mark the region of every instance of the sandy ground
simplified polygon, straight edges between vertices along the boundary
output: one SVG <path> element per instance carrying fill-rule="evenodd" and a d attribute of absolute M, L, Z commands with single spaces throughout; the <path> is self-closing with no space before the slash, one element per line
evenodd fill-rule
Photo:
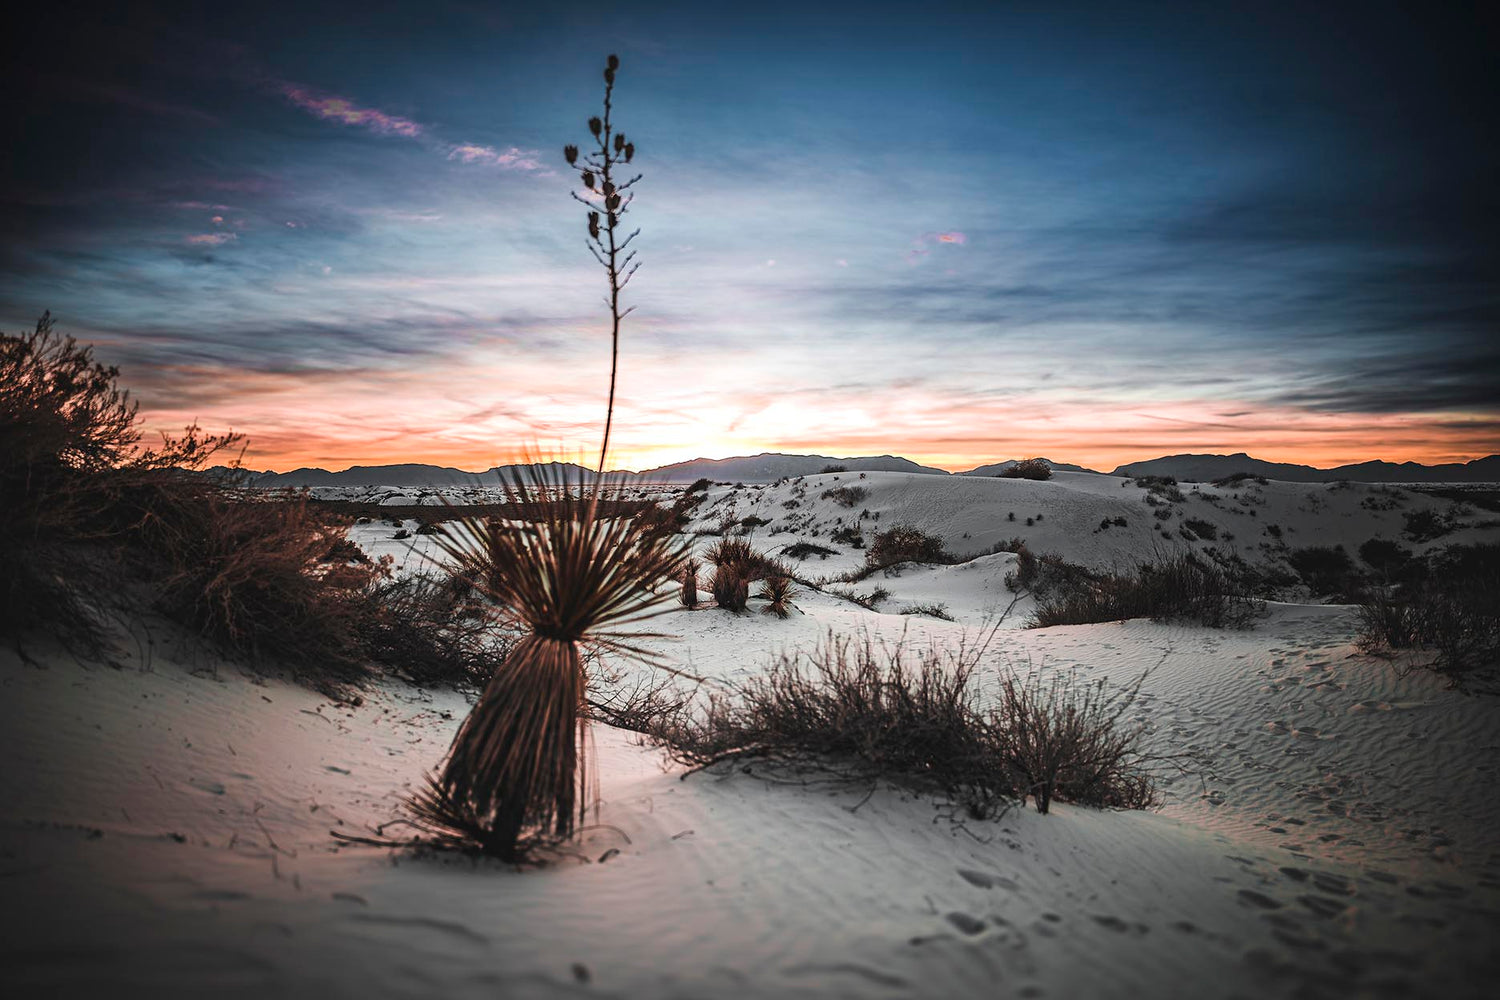
<path fill-rule="evenodd" d="M 57 650 L 30 648 L 44 669 L 0 651 L 0 901 L 0 983 L 7 995 L 240 996 L 1214 996 L 1480 996 L 1500 968 L 1500 730 L 1495 701 L 1446 690 L 1437 678 L 1354 650 L 1352 608 L 1278 604 L 1243 632 L 1137 622 L 999 632 L 988 647 L 982 681 L 1006 671 L 1061 670 L 1127 684 L 1149 668 L 1138 711 L 1155 747 L 1210 753 L 1212 774 L 1171 779 L 1159 813 L 1012 810 L 990 823 L 965 819 L 944 804 L 886 785 L 851 787 L 784 775 L 682 774 L 627 732 L 596 728 L 604 802 L 573 854 L 542 870 L 339 845 L 332 831 L 367 835 L 400 816 L 403 800 L 442 755 L 468 704 L 459 695 L 382 682 L 357 705 L 337 704 L 283 680 L 255 677 L 140 622 L 120 651 L 121 669 L 83 666 Z M 793 618 L 678 610 L 655 623 L 678 637 L 661 648 L 679 664 L 711 677 L 735 677 L 761 669 L 776 650 L 810 646 L 829 630 L 950 643 L 979 634 L 1009 555 L 905 574 L 887 584 L 905 600 L 944 600 L 958 621 L 871 612 L 828 595 L 802 592 Z M 373 524 L 360 541 L 378 552 L 394 529 Z M 960 510 L 945 530 L 979 536 Z M 1114 502 L 1106 486 L 1067 494 Z M 929 524 L 940 525 L 952 503 L 932 503 Z"/>

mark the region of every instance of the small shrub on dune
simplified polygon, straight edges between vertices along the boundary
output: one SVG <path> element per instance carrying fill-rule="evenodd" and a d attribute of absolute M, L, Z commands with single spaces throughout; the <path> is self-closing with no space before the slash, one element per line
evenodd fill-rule
<path fill-rule="evenodd" d="M 1430 559 L 1431 565 L 1424 574 L 1410 574 L 1410 578 L 1395 585 L 1373 588 L 1361 599 L 1359 646 L 1367 652 L 1389 649 L 1427 650 L 1434 655 L 1421 664 L 1447 677 L 1455 687 L 1464 687 L 1477 676 L 1500 671 L 1500 545 L 1482 544 L 1450 547 Z"/>
<path fill-rule="evenodd" d="M 706 705 L 664 721 L 652 735 L 679 762 L 700 768 L 724 761 L 767 759 L 792 766 L 813 768 L 860 780 L 888 779 L 951 795 L 977 817 L 997 814 L 1014 794 L 1003 737 L 988 722 L 980 704 L 972 659 L 938 647 L 917 653 L 901 645 L 884 646 L 868 638 L 829 637 L 813 651 L 781 654 L 765 674 L 752 678 L 727 695 L 714 695 Z"/>
<path fill-rule="evenodd" d="M 869 491 L 866 487 L 854 486 L 843 486 L 825 490 L 820 496 L 825 499 L 831 499 L 839 506 L 852 509 L 869 496 Z"/>
<path fill-rule="evenodd" d="M 899 525 L 875 534 L 866 551 L 866 568 L 872 570 L 879 569 L 905 562 L 950 564 L 957 560 L 944 548 L 942 540 L 912 527 Z"/>
<path fill-rule="evenodd" d="M 1052 470 L 1049 464 L 1043 459 L 1034 458 L 1019 461 L 999 473 L 999 477 L 1003 478 L 1024 479 L 1038 481 L 1050 480 L 1052 476 Z"/>
<path fill-rule="evenodd" d="M 1029 626 L 1042 627 L 1098 623 L 1145 617 L 1160 621 L 1189 621 L 1217 628 L 1246 626 L 1256 614 L 1257 604 L 1241 595 L 1222 572 L 1191 557 L 1185 556 L 1143 565 L 1128 573 L 1090 573 L 1082 568 L 1039 598 Z"/>
<path fill-rule="evenodd" d="M 800 560 L 804 560 L 812 555 L 825 560 L 828 556 L 838 554 L 836 549 L 804 541 L 800 541 L 787 546 L 781 550 L 783 555 Z"/>
<path fill-rule="evenodd" d="M 1376 571 L 1387 576 L 1394 576 L 1410 563 L 1412 556 L 1411 551 L 1393 540 L 1377 538 L 1371 538 L 1359 546 L 1358 553 L 1362 561 Z"/>
<path fill-rule="evenodd" d="M 1330 547 L 1313 546 L 1297 549 L 1287 555 L 1288 562 L 1315 594 L 1338 594 L 1348 589 L 1357 572 L 1345 549 L 1338 545 Z"/>
<path fill-rule="evenodd" d="M 1004 679 L 993 723 L 1005 736 L 1003 747 L 1022 803 L 1030 795 L 1039 813 L 1047 814 L 1054 799 L 1103 808 L 1148 809 L 1161 803 L 1149 765 L 1153 759 L 1142 748 L 1143 728 L 1126 726 L 1122 718 L 1134 703 L 1140 685 L 1111 692 L 1103 681 L 1080 685 L 1074 676 L 1056 675 L 1046 684 L 1035 674 L 1030 680 Z"/>
<path fill-rule="evenodd" d="M 749 593 L 749 580 L 745 573 L 741 564 L 728 562 L 717 565 L 710 579 L 710 590 L 718 607 L 736 613 L 742 612 L 746 609 Z"/>
<path fill-rule="evenodd" d="M 763 581 L 757 596 L 767 601 L 765 612 L 784 619 L 789 617 L 791 610 L 791 600 L 795 589 L 789 576 L 777 574 L 768 577 Z"/>
<path fill-rule="evenodd" d="M 689 610 L 693 610 L 697 608 L 699 601 L 697 582 L 697 577 L 700 567 L 696 559 L 690 559 L 685 563 L 682 573 L 680 603 Z"/>
<path fill-rule="evenodd" d="M 706 560 L 717 567 L 728 565 L 736 567 L 739 573 L 750 583 L 785 570 L 777 560 L 754 548 L 747 539 L 730 537 L 723 539 L 711 546 L 705 555 Z"/>

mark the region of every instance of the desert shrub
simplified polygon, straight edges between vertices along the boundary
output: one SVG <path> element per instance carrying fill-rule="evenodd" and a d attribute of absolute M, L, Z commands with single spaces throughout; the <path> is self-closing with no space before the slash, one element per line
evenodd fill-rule
<path fill-rule="evenodd" d="M 1213 480 L 1213 485 L 1223 488 L 1242 484 L 1246 482 L 1250 482 L 1261 485 L 1267 485 L 1268 481 L 1265 477 L 1243 471 L 1234 473 L 1217 480 Z"/>
<path fill-rule="evenodd" d="M 830 540 L 836 543 L 848 545 L 854 548 L 863 548 L 865 543 L 862 533 L 857 526 L 850 525 L 834 530 L 830 535 Z"/>
<path fill-rule="evenodd" d="M 1005 586 L 1014 593 L 1028 593 L 1038 598 L 1084 586 L 1093 578 L 1093 573 L 1084 567 L 1066 562 L 1057 553 L 1047 553 L 1037 556 L 1023 542 L 1016 550 L 1016 569 L 1005 577 Z"/>
<path fill-rule="evenodd" d="M 755 515 L 749 515 L 739 520 L 739 527 L 747 532 L 752 531 L 756 528 L 770 524 L 771 521 Z"/>
<path fill-rule="evenodd" d="M 414 533 L 420 535 L 427 535 L 444 534 L 446 533 L 442 526 L 433 522 L 420 522 Z"/>
<path fill-rule="evenodd" d="M 1073 675 L 1056 675 L 1045 685 L 1037 674 L 1025 682 L 1012 676 L 1002 681 L 1000 704 L 993 714 L 993 726 L 1002 734 L 1008 767 L 1022 803 L 1030 794 L 1039 813 L 1047 814 L 1054 798 L 1094 807 L 1144 809 L 1158 805 L 1160 800 L 1150 766 L 1152 759 L 1142 747 L 1143 727 L 1126 727 L 1122 718 L 1134 703 L 1139 686 L 1111 691 L 1102 680 L 1080 685 Z"/>
<path fill-rule="evenodd" d="M 713 481 L 705 477 L 696 480 L 688 486 L 684 492 L 685 495 L 691 495 L 700 492 L 705 491 L 713 485 Z"/>
<path fill-rule="evenodd" d="M 395 540 L 403 540 L 411 537 L 411 533 L 406 528 L 402 527 L 395 532 L 391 537 Z"/>
<path fill-rule="evenodd" d="M 848 471 L 847 466 L 840 464 L 827 464 L 820 470 L 820 474 L 843 473 Z"/>
<path fill-rule="evenodd" d="M 855 603 L 869 610 L 876 610 L 878 604 L 890 597 L 890 593 L 886 588 L 877 586 L 867 593 L 861 593 L 851 586 L 845 585 L 835 585 L 827 588 L 827 592 Z"/>
<path fill-rule="evenodd" d="M 735 566 L 748 583 L 779 572 L 785 573 L 785 568 L 775 559 L 755 549 L 748 540 L 737 538 L 724 538 L 710 547 L 705 556 L 708 562 L 718 567 L 729 565 Z"/>
<path fill-rule="evenodd" d="M 692 695 L 680 687 L 674 677 L 656 672 L 635 673 L 623 677 L 615 676 L 596 670 L 590 678 L 586 708 L 588 717 L 616 728 L 648 735 L 657 732 L 686 710 Z"/>
<path fill-rule="evenodd" d="M 763 580 L 757 596 L 768 601 L 765 612 L 784 619 L 790 616 L 791 601 L 794 591 L 793 583 L 789 575 L 771 575 Z"/>
<path fill-rule="evenodd" d="M 1319 594 L 1339 594 L 1347 588 L 1355 571 L 1352 561 L 1341 545 L 1330 547 L 1305 547 L 1290 552 L 1287 557 L 1288 562 L 1313 592 Z"/>
<path fill-rule="evenodd" d="M 781 551 L 783 555 L 800 560 L 804 560 L 810 556 L 816 555 L 821 559 L 825 559 L 830 555 L 837 555 L 837 550 L 832 548 L 804 541 L 800 541 L 784 547 Z"/>
<path fill-rule="evenodd" d="M 1377 571 L 1387 575 L 1392 575 L 1398 572 L 1409 563 L 1412 557 L 1411 551 L 1392 539 L 1371 538 L 1359 546 L 1358 554 L 1365 563 Z"/>
<path fill-rule="evenodd" d="M 700 567 L 696 559 L 689 559 L 685 564 L 682 571 L 681 590 L 679 599 L 681 604 L 689 610 L 694 610 L 698 606 L 699 598 L 697 584 L 697 577 Z"/>
<path fill-rule="evenodd" d="M 749 580 L 741 563 L 725 562 L 717 565 L 710 579 L 710 590 L 718 607 L 736 613 L 746 610 L 749 592 Z"/>
<path fill-rule="evenodd" d="M 1426 573 L 1411 573 L 1398 585 L 1371 589 L 1361 601 L 1359 645 L 1368 652 L 1384 649 L 1422 649 L 1435 654 L 1424 664 L 1462 687 L 1479 672 L 1493 672 L 1500 664 L 1500 544 L 1452 546 L 1433 556 Z"/>
<path fill-rule="evenodd" d="M 839 506 L 851 509 L 864 500 L 869 496 L 869 490 L 864 487 L 852 486 L 832 487 L 821 494 L 821 498 L 833 500 Z"/>
<path fill-rule="evenodd" d="M 403 577 L 376 579 L 367 584 L 358 606 L 361 613 L 355 628 L 362 656 L 401 674 L 416 684 L 427 686 L 445 685 L 480 690 L 504 661 L 517 637 L 498 620 L 463 576 L 416 574 Z"/>
<path fill-rule="evenodd" d="M 866 564 L 868 569 L 877 569 L 905 562 L 934 563 L 951 563 L 957 560 L 945 550 L 941 539 L 927 534 L 913 527 L 899 525 L 875 534 L 866 553 Z"/>
<path fill-rule="evenodd" d="M 999 477 L 1004 478 L 1023 479 L 1041 481 L 1049 480 L 1052 476 L 1052 469 L 1046 461 L 1038 458 L 1032 458 L 1019 461 L 999 473 Z"/>
<path fill-rule="evenodd" d="M 1218 536 L 1218 529 L 1213 523 L 1200 519 L 1191 518 L 1184 521 L 1183 526 L 1194 537 L 1211 541 L 1216 540 Z"/>
<path fill-rule="evenodd" d="M 1170 476 L 1161 476 L 1148 475 L 1134 477 L 1135 484 L 1146 490 L 1148 499 L 1155 498 L 1161 501 L 1172 503 L 1180 503 L 1185 502 L 1185 496 L 1181 491 L 1175 478 Z"/>
<path fill-rule="evenodd" d="M 1214 627 L 1238 627 L 1247 624 L 1257 611 L 1254 603 L 1240 594 L 1222 571 L 1186 555 L 1155 563 L 1140 564 L 1132 573 L 1059 573 L 1059 580 L 1040 596 L 1029 627 L 1041 627 L 1095 623 L 1146 617 L 1162 621 L 1177 620 L 1190 621 Z"/>
<path fill-rule="evenodd" d="M 1412 541 L 1419 544 L 1434 540 L 1452 532 L 1456 526 L 1453 521 L 1431 508 L 1422 508 L 1417 510 L 1404 512 L 1404 534 Z"/>
<path fill-rule="evenodd" d="M 1026 547 L 1024 540 L 1018 536 L 1007 539 L 1001 539 L 996 541 L 991 547 L 990 554 L 1007 553 L 1018 553 Z"/>
<path fill-rule="evenodd" d="M 938 647 L 918 653 L 899 645 L 881 645 L 872 640 L 830 636 L 811 652 L 784 653 L 764 672 L 725 694 L 712 696 L 699 711 L 679 714 L 652 734 L 678 762 L 700 768 L 721 762 L 763 759 L 860 780 L 885 779 L 948 795 L 977 817 L 995 816 L 1015 794 L 1003 735 L 991 725 L 981 706 L 972 659 Z"/>
<path fill-rule="evenodd" d="M 903 607 L 898 613 L 902 615 L 917 615 L 931 617 L 947 621 L 954 621 L 953 616 L 949 613 L 945 604 L 939 603 L 929 603 L 927 604 L 913 604 Z"/>

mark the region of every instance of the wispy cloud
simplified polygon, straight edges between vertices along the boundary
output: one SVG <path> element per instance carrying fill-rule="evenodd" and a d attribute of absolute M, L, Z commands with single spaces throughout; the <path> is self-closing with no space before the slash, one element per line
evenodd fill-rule
<path fill-rule="evenodd" d="M 192 245 L 207 246 L 220 246 L 237 239 L 237 233 L 216 233 L 196 234 L 185 237 L 185 242 Z"/>
<path fill-rule="evenodd" d="M 489 146 L 472 143 L 463 143 L 452 146 L 449 150 L 447 158 L 469 164 L 478 164 L 506 169 L 529 170 L 542 170 L 545 166 L 537 159 L 539 152 L 535 150 L 524 150 L 514 147 L 501 151 Z"/>
<path fill-rule="evenodd" d="M 290 83 L 284 83 L 279 86 L 280 93 L 295 105 L 317 117 L 367 129 L 383 135 L 395 135 L 416 139 L 426 131 L 421 124 L 406 118 L 389 114 L 375 109 L 361 107 L 346 98 Z"/>

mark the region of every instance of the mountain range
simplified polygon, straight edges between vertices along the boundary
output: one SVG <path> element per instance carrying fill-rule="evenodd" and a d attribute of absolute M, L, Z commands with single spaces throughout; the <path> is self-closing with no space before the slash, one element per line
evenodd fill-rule
<path fill-rule="evenodd" d="M 1433 465 L 1373 461 L 1322 469 L 1306 465 L 1266 462 L 1238 452 L 1232 455 L 1174 455 L 1120 466 L 1109 474 L 1119 476 L 1162 475 L 1185 481 L 1210 481 L 1241 472 L 1290 482 L 1329 482 L 1338 480 L 1399 483 L 1430 482 L 1500 482 L 1500 454 L 1468 462 Z M 892 455 L 839 458 L 825 456 L 766 453 L 721 459 L 701 458 L 637 472 L 611 471 L 607 478 L 683 484 L 701 478 L 737 482 L 771 482 L 782 478 L 816 474 L 836 465 L 849 472 L 887 471 L 950 476 L 948 472 Z M 260 487 L 365 486 L 414 487 L 492 485 L 522 466 L 497 466 L 480 473 L 422 463 L 355 467 L 335 472 L 319 468 L 301 468 L 287 472 L 245 472 L 248 484 Z M 594 473 L 573 463 L 539 464 L 549 479 L 590 476 Z M 1017 461 L 1005 460 L 952 475 L 983 477 L 997 476 Z M 1084 467 L 1044 459 L 1055 471 L 1092 472 Z M 230 473 L 225 467 L 217 467 L 209 473 Z"/>

